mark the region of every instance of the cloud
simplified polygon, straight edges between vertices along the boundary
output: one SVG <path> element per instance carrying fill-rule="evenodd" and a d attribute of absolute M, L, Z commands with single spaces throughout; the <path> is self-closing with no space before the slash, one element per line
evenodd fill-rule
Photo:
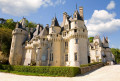
<path fill-rule="evenodd" d="M 109 10 L 116 8 L 115 7 L 115 3 L 116 2 L 112 1 L 107 5 L 106 9 Z"/>
<path fill-rule="evenodd" d="M 89 20 L 85 20 L 86 25 L 88 30 L 88 35 L 90 36 L 101 35 L 105 33 L 115 32 L 116 31 L 120 29 L 120 19 L 115 19 L 116 14 L 114 13 L 110 13 L 105 10 L 95 10 L 92 16 Z"/>
<path fill-rule="evenodd" d="M 61 5 L 65 4 L 66 0 L 0 0 L 0 10 L 4 13 L 16 16 L 24 16 L 37 11 L 39 8 L 43 6 L 43 7 L 54 6 L 61 4 L 63 4 Z"/>

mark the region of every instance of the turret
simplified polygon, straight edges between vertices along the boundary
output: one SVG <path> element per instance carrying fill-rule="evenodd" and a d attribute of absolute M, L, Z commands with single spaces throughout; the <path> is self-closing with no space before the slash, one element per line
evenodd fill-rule
<path fill-rule="evenodd" d="M 109 37 L 104 38 L 106 37 L 103 37 L 103 47 L 109 47 L 108 38 Z"/>
<path fill-rule="evenodd" d="M 71 30 L 68 32 L 71 34 L 69 40 L 68 45 L 70 46 L 68 47 L 69 53 L 69 58 L 70 64 L 69 62 L 70 66 L 78 66 L 78 67 L 82 64 L 87 64 L 88 62 L 88 34 L 87 29 L 82 18 L 79 13 L 76 7 L 76 10 L 73 15 L 73 18 L 71 20 Z"/>
<path fill-rule="evenodd" d="M 52 23 L 50 29 L 49 34 L 53 34 L 54 33 L 59 34 L 61 31 L 61 27 L 59 25 L 57 18 L 56 17 L 52 19 Z"/>
<path fill-rule="evenodd" d="M 25 28 L 26 24 L 26 18 L 23 17 L 22 21 L 21 22 L 23 28 Z"/>
<path fill-rule="evenodd" d="M 82 7 L 78 8 L 80 9 L 80 14 L 77 9 L 76 7 L 76 10 L 73 15 L 73 19 L 71 21 L 71 29 L 80 28 L 87 29 L 84 23 L 83 16 L 83 8 Z"/>
<path fill-rule="evenodd" d="M 24 53 L 23 49 L 24 49 L 23 45 L 26 40 L 28 36 L 28 32 L 23 28 L 22 28 L 20 23 L 17 22 L 16 27 L 12 32 L 12 39 L 10 53 L 9 59 L 9 63 L 12 65 L 21 65 L 22 63 L 22 58 Z"/>

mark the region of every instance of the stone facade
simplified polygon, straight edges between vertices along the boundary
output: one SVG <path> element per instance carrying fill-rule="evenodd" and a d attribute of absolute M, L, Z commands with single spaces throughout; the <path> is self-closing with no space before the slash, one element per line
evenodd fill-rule
<path fill-rule="evenodd" d="M 104 38 L 106 37 L 103 37 L 103 41 L 102 42 L 99 36 L 95 36 L 93 40 L 93 43 L 90 43 L 89 47 L 90 49 L 90 57 L 91 61 L 90 59 L 91 63 L 96 62 L 107 62 L 111 63 L 111 62 L 115 61 L 114 56 L 111 51 L 111 47 L 110 49 L 109 46 L 108 37 Z"/>
<path fill-rule="evenodd" d="M 73 17 L 68 15 L 65 11 L 63 14 L 63 21 L 60 27 L 56 17 L 53 18 L 52 21 L 50 28 L 48 24 L 44 28 L 38 24 L 36 28 L 29 29 L 28 27 L 25 27 L 25 18 L 23 18 L 21 22 L 16 24 L 16 28 L 13 30 L 12 35 L 13 35 L 12 40 L 10 54 L 9 61 L 11 65 L 26 65 L 47 66 L 75 66 L 80 67 L 81 64 L 88 64 L 89 48 L 88 36 L 88 32 L 86 27 L 84 23 L 83 11 L 83 7 L 79 7 L 79 13 L 77 9 L 76 9 L 73 15 Z M 91 54 L 91 51 L 90 52 Z"/>

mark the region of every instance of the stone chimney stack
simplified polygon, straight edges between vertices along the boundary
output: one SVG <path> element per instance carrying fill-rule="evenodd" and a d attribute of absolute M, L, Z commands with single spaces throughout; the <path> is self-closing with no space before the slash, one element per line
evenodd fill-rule
<path fill-rule="evenodd" d="M 22 27 L 25 28 L 26 22 L 26 18 L 23 17 L 22 22 Z"/>
<path fill-rule="evenodd" d="M 79 7 L 80 15 L 83 20 L 84 20 L 83 9 L 83 7 Z"/>
<path fill-rule="evenodd" d="M 67 13 L 65 11 L 63 14 L 63 24 L 62 22 L 63 26 L 67 17 Z"/>

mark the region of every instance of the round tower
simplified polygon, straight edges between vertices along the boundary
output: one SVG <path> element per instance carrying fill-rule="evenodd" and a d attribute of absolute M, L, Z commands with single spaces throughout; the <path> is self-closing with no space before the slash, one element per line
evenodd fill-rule
<path fill-rule="evenodd" d="M 81 64 L 87 64 L 88 62 L 88 54 L 87 50 L 88 52 L 87 48 L 88 50 L 88 44 L 87 46 L 88 40 L 88 32 L 86 26 L 85 26 L 83 18 L 82 18 L 77 10 L 74 12 L 73 19 L 71 21 L 71 28 L 69 32 L 70 34 L 69 40 L 68 45 L 69 43 L 69 57 L 68 55 L 69 59 L 69 66 L 75 66 L 80 67 Z"/>
<path fill-rule="evenodd" d="M 23 50 L 24 52 L 23 47 L 23 45 L 25 42 L 27 38 L 28 34 L 28 33 L 23 27 L 22 29 L 22 25 L 18 23 L 17 22 L 16 27 L 12 32 L 12 39 L 10 53 L 9 59 L 9 63 L 12 65 L 21 65 L 22 63 L 22 55 L 24 54 Z"/>

